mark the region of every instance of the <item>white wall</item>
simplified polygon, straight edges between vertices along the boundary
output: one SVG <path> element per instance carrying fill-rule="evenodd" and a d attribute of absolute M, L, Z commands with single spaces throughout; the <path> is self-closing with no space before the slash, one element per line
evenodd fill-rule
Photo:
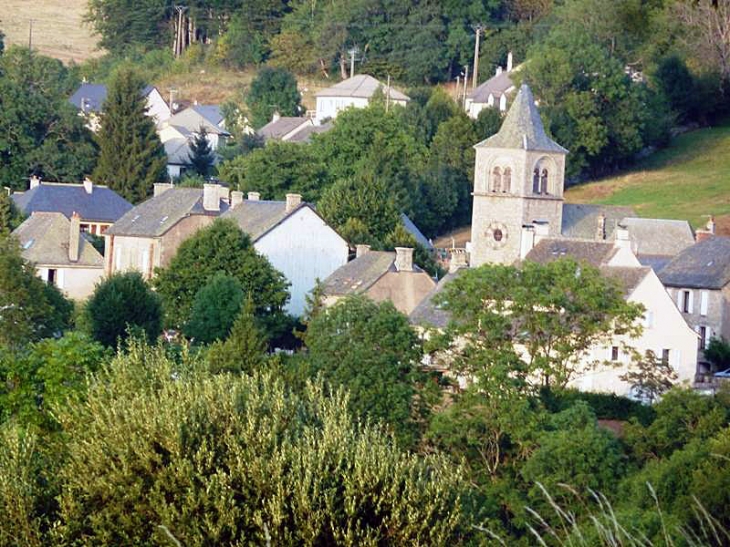
<path fill-rule="evenodd" d="M 171 114 L 169 106 L 156 88 L 154 88 L 147 97 L 148 110 L 147 115 L 153 118 L 158 127 L 170 118 Z"/>
<path fill-rule="evenodd" d="M 255 242 L 254 247 L 269 260 L 273 266 L 283 274 L 291 284 L 289 289 L 291 296 L 287 309 L 289 313 L 299 316 L 305 311 L 306 296 L 314 287 L 317 279 L 324 280 L 334 271 L 346 263 L 348 255 L 348 244 L 315 213 L 308 207 L 303 207 L 291 215 L 281 224 Z"/>
<path fill-rule="evenodd" d="M 317 97 L 316 102 L 316 115 L 315 120 L 318 125 L 328 118 L 335 119 L 338 113 L 348 107 L 361 108 L 367 107 L 369 103 L 368 99 L 364 98 L 340 97 Z M 403 101 L 393 101 L 393 103 L 403 103 Z"/>
<path fill-rule="evenodd" d="M 651 350 L 661 359 L 663 349 L 669 349 L 669 363 L 678 375 L 677 382 L 692 385 L 697 368 L 697 348 L 698 340 L 695 332 L 689 327 L 652 269 L 627 300 L 644 305 L 647 311 L 643 322 L 644 328 L 642 335 L 634 340 L 618 338 L 608 345 L 594 348 L 583 362 L 595 360 L 607 361 L 611 359 L 611 348 L 625 342 L 642 354 L 647 350 Z M 611 392 L 621 395 L 630 395 L 631 387 L 618 378 L 628 370 L 629 356 L 620 351 L 617 367 L 600 367 L 594 370 L 587 370 L 571 382 L 571 386 L 586 391 Z"/>
<path fill-rule="evenodd" d="M 48 282 L 48 269 L 55 269 L 56 271 L 54 284 L 68 297 L 75 300 L 82 300 L 90 296 L 93 292 L 96 283 L 100 281 L 103 276 L 104 272 L 103 268 L 85 268 L 81 267 L 77 268 L 54 268 L 50 266 L 38 267 L 36 271 L 37 275 L 46 282 Z"/>

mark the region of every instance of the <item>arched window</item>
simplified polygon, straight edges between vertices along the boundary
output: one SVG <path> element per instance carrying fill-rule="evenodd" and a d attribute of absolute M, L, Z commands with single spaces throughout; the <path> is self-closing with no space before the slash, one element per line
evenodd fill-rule
<path fill-rule="evenodd" d="M 543 168 L 540 180 L 540 193 L 544 194 L 548 194 L 548 170 Z"/>
<path fill-rule="evenodd" d="M 539 169 L 535 168 L 533 172 L 533 193 L 535 194 L 539 194 L 540 192 L 540 176 Z"/>
<path fill-rule="evenodd" d="M 501 191 L 502 182 L 502 178 L 501 171 L 499 167 L 494 167 L 492 174 L 492 191 L 497 192 Z"/>
<path fill-rule="evenodd" d="M 511 192 L 511 170 L 508 166 L 504 171 L 502 179 L 502 192 L 509 193 Z"/>

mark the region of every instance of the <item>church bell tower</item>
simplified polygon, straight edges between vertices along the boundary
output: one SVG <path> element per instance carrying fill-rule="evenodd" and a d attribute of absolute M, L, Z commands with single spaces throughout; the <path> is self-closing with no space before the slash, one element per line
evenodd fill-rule
<path fill-rule="evenodd" d="M 523 83 L 498 133 L 474 146 L 476 151 L 470 266 L 474 267 L 487 263 L 511 264 L 520 258 L 522 226 L 536 222 L 547 223 L 550 238 L 561 234 L 565 160 L 568 151 L 548 137 L 545 131 L 530 88 Z"/>

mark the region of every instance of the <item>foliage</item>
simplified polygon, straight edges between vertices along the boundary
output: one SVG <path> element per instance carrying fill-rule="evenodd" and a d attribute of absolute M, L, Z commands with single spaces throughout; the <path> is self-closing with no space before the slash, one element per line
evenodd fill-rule
<path fill-rule="evenodd" d="M 628 371 L 619 378 L 631 385 L 634 396 L 640 400 L 652 403 L 659 399 L 662 394 L 671 389 L 678 377 L 677 373 L 668 362 L 658 358 L 653 351 L 647 350 L 643 356 L 639 354 L 634 355 Z"/>
<path fill-rule="evenodd" d="M 149 47 L 159 45 L 162 33 L 160 31 L 164 29 L 166 16 L 170 15 L 167 4 L 164 0 L 147 0 L 141 5 L 131 5 L 123 0 L 90 0 L 86 17 L 87 21 L 92 24 L 100 36 L 100 46 L 110 51 L 121 52 L 135 45 Z"/>
<path fill-rule="evenodd" d="M 181 244 L 175 256 L 167 267 L 157 270 L 153 283 L 164 304 L 167 323 L 178 328 L 190 320 L 195 295 L 212 275 L 222 272 L 236 279 L 241 285 L 245 294 L 252 298 L 255 314 L 271 337 L 278 335 L 286 319 L 283 309 L 289 297 L 285 278 L 270 265 L 268 261 L 255 250 L 248 236 L 241 231 L 234 221 L 217 219 L 212 225 L 199 231 Z"/>
<path fill-rule="evenodd" d="M 206 344 L 225 339 L 228 335 L 237 317 L 240 313 L 244 297 L 242 286 L 238 279 L 222 272 L 218 272 L 208 279 L 206 283 L 196 294 L 193 300 L 190 319 L 185 327 L 185 334 L 197 343 Z"/>
<path fill-rule="evenodd" d="M 301 98 L 297 86 L 297 81 L 293 74 L 285 70 L 266 67 L 261 69 L 252 83 L 246 96 L 246 100 L 252 125 L 256 128 L 260 128 L 271 120 L 274 112 L 278 112 L 281 116 L 299 116 Z"/>
<path fill-rule="evenodd" d="M 633 418 L 643 425 L 649 425 L 653 420 L 655 415 L 652 407 L 638 401 L 610 393 L 602 393 L 584 392 L 573 389 L 566 389 L 559 392 L 551 391 L 541 391 L 540 398 L 546 409 L 553 413 L 559 412 L 567 409 L 580 401 L 586 403 L 595 415 L 597 419 L 627 421 Z"/>
<path fill-rule="evenodd" d="M 8 193 L 3 191 L 4 192 L 0 192 L 0 236 L 6 236 L 21 224 L 23 219 L 22 213 L 18 210 L 13 201 Z"/>
<path fill-rule="evenodd" d="M 87 316 L 91 336 L 106 347 L 115 347 L 121 341 L 126 340 L 129 335 L 138 331 L 144 333 L 149 340 L 155 340 L 162 332 L 162 307 L 160 298 L 148 285 L 139 272 L 131 271 L 110 276 L 101 281 L 95 288 L 94 292 L 85 305 L 85 312 Z"/>
<path fill-rule="evenodd" d="M 214 342 L 208 350 L 206 357 L 211 371 L 215 373 L 226 372 L 242 372 L 251 373 L 260 370 L 266 359 L 266 337 L 260 330 L 256 324 L 256 320 L 253 311 L 252 301 L 250 297 L 241 308 L 227 339 Z"/>
<path fill-rule="evenodd" d="M 564 387 L 578 370 L 580 360 L 595 344 L 611 339 L 615 334 L 636 335 L 639 328 L 635 323 L 643 309 L 639 306 L 625 301 L 621 290 L 614 280 L 603 277 L 599 270 L 585 263 L 580 264 L 571 259 L 561 259 L 544 265 L 526 261 L 520 268 L 512 266 L 488 265 L 464 271 L 437 296 L 438 302 L 452 313 L 453 320 L 449 330 L 451 336 L 468 336 L 465 352 L 458 360 L 458 367 L 479 379 L 492 364 L 504 365 L 521 378 L 536 377 L 546 387 Z M 524 355 L 515 345 L 521 345 Z"/>
<path fill-rule="evenodd" d="M 191 169 L 197 174 L 206 179 L 210 175 L 214 165 L 215 159 L 215 155 L 209 142 L 207 136 L 207 131 L 202 124 L 198 131 L 195 135 L 190 145 L 190 151 L 188 157 L 188 162 Z"/>
<path fill-rule="evenodd" d="M 0 57 L 0 186 L 7 186 L 15 190 L 25 190 L 28 174 L 36 174 L 62 182 L 77 182 L 93 170 L 96 163 L 97 150 L 90 132 L 84 127 L 84 123 L 67 99 L 76 83 L 72 73 L 57 60 L 35 54 L 24 48 L 12 47 Z"/>
<path fill-rule="evenodd" d="M 442 458 L 410 456 L 393 447 L 392 440 L 376 428 L 356 425 L 347 411 L 347 399 L 340 391 L 332 393 L 316 383 L 310 384 L 300 397 L 287 392 L 283 384 L 268 376 L 206 375 L 195 362 L 172 363 L 160 348 L 131 347 L 128 355 L 119 357 L 92 383 L 86 404 L 74 404 L 59 414 L 69 440 L 67 462 L 59 474 L 62 485 L 58 526 L 52 534 L 64 543 L 85 542 L 146 544 L 168 542 L 170 534 L 183 544 L 225 544 L 249 541 L 279 545 L 314 544 L 377 545 L 387 541 L 399 544 L 457 544 L 462 541 L 465 521 L 458 505 L 463 485 L 458 467 L 448 466 Z M 110 466 L 107 454 L 115 454 L 116 465 Z M 192 514 L 206 515 L 204 519 L 190 518 Z"/>
<path fill-rule="evenodd" d="M 392 429 L 401 443 L 407 444 L 413 441 L 414 426 L 413 415 L 418 377 L 416 369 L 421 353 L 419 341 L 406 316 L 397 311 L 390 301 L 378 304 L 362 296 L 351 296 L 343 299 L 332 307 L 316 315 L 309 321 L 304 338 L 307 349 L 306 362 L 311 377 L 318 375 L 335 387 L 342 386 L 350 391 L 349 405 L 354 415 L 384 422 Z"/>
<path fill-rule="evenodd" d="M 730 368 L 730 343 L 723 338 L 712 337 L 704 351 L 704 356 L 713 366 L 717 370 L 723 371 Z"/>
<path fill-rule="evenodd" d="M 59 334 L 69 326 L 74 305 L 65 298 L 55 286 L 44 283 L 36 274 L 34 266 L 22 258 L 18 242 L 11 236 L 0 234 L 0 311 L 0 347 L 16 348 L 28 343 Z"/>
<path fill-rule="evenodd" d="M 155 123 L 146 113 L 147 109 L 146 100 L 142 95 L 143 82 L 134 70 L 122 66 L 113 77 L 108 86 L 108 92 L 100 118 L 100 129 L 98 135 L 100 151 L 99 160 L 93 176 L 98 183 L 107 185 L 130 202 L 137 203 L 143 200 L 151 193 L 154 183 L 165 180 L 167 173 L 166 169 L 167 157 L 156 131 Z"/>

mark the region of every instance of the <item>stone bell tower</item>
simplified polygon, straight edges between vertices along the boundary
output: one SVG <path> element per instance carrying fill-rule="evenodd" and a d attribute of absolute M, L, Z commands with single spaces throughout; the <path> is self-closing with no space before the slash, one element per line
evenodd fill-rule
<path fill-rule="evenodd" d="M 522 227 L 533 222 L 547 223 L 549 237 L 559 236 L 561 232 L 565 159 L 568 151 L 547 136 L 529 87 L 523 83 L 498 133 L 475 145 L 476 155 L 470 265 L 474 267 L 487 263 L 511 264 L 519 259 Z"/>

